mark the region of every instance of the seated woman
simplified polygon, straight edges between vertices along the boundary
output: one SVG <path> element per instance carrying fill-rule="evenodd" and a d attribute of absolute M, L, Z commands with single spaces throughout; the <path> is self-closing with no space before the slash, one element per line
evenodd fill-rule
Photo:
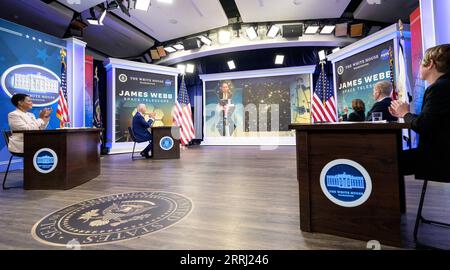
<path fill-rule="evenodd" d="M 34 114 L 27 112 L 28 110 L 32 109 L 33 105 L 31 98 L 25 94 L 16 94 L 12 96 L 11 101 L 12 103 L 17 109 L 13 111 L 8 114 L 8 122 L 10 129 L 13 133 L 10 138 L 8 148 L 10 152 L 17 153 L 23 153 L 23 133 L 14 133 L 14 131 L 25 130 L 41 130 L 46 128 L 49 122 L 52 110 L 46 108 L 40 111 L 38 120 L 35 118 Z"/>
<path fill-rule="evenodd" d="M 346 113 L 343 117 L 343 120 L 346 121 L 357 122 L 361 122 L 365 121 L 365 103 L 360 99 L 355 99 L 353 100 L 352 101 L 352 106 L 353 112 L 351 113 L 347 116 L 348 112 L 348 108 L 345 108 L 344 111 Z"/>

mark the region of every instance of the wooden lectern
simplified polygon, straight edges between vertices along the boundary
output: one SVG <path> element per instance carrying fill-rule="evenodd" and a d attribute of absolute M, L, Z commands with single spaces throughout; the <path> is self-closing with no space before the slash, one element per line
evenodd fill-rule
<path fill-rule="evenodd" d="M 337 123 L 335 124 L 293 124 L 288 127 L 296 130 L 297 168 L 297 178 L 299 185 L 300 225 L 301 231 L 325 233 L 363 240 L 377 240 L 382 244 L 401 246 L 401 237 L 400 230 L 401 214 L 405 212 L 405 196 L 403 177 L 400 173 L 400 156 L 402 149 L 402 129 L 409 128 L 408 124 L 396 123 Z M 369 174 L 371 192 L 365 192 L 369 189 L 367 181 L 365 187 L 358 182 L 364 178 L 347 173 L 338 173 L 341 165 L 332 166 L 341 162 L 351 162 Z M 363 189 L 365 198 L 354 206 L 350 202 L 346 202 L 346 197 L 333 197 L 338 195 L 351 197 L 360 193 L 352 191 L 354 187 Z M 330 185 L 333 189 L 328 191 Z"/>
<path fill-rule="evenodd" d="M 176 126 L 161 126 L 157 127 L 151 127 L 153 137 L 152 142 L 152 159 L 180 159 L 180 128 Z"/>
<path fill-rule="evenodd" d="M 70 129 L 42 130 L 22 131 L 14 131 L 24 133 L 24 189 L 60 189 L 64 190 L 72 188 L 84 183 L 96 177 L 100 174 L 100 133 L 102 129 L 92 128 L 72 128 Z"/>

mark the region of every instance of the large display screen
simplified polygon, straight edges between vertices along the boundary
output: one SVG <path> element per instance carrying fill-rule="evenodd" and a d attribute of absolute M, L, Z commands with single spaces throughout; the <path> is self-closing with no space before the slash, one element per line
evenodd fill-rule
<path fill-rule="evenodd" d="M 349 112 L 352 112 L 351 105 L 353 99 L 360 99 L 365 103 L 366 113 L 372 107 L 375 102 L 373 95 L 373 87 L 375 83 L 384 80 L 391 81 L 390 60 L 390 47 L 393 51 L 393 41 L 386 42 L 342 60 L 335 63 L 336 88 L 337 94 L 338 114 L 342 116 L 345 107 L 349 108 Z"/>
<path fill-rule="evenodd" d="M 205 107 L 206 111 L 205 120 L 205 137 L 241 137 L 264 136 L 294 136 L 293 132 L 288 129 L 288 125 L 292 123 L 310 123 L 310 109 L 311 79 L 310 74 L 300 74 L 298 75 L 291 75 L 211 81 L 205 82 Z"/>
<path fill-rule="evenodd" d="M 156 112 L 155 120 L 152 126 L 172 126 L 172 120 L 171 112 L 175 102 L 175 76 L 138 71 L 121 69 L 117 68 L 115 74 L 116 74 L 115 83 L 116 87 L 115 98 L 115 142 L 127 142 L 132 141 L 128 133 L 128 127 L 131 126 L 133 116 L 136 112 L 137 105 L 141 103 L 146 104 L 147 112 Z"/>

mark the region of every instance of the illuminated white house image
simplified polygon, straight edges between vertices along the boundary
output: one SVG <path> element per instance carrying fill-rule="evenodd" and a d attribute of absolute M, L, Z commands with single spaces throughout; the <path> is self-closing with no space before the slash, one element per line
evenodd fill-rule
<path fill-rule="evenodd" d="M 326 178 L 326 182 L 328 187 L 334 187 L 348 189 L 363 189 L 365 188 L 364 183 L 364 178 L 360 176 L 355 176 L 348 174 L 345 173 L 333 175 L 327 175 Z"/>
<path fill-rule="evenodd" d="M 53 93 L 57 94 L 59 90 L 59 81 L 50 79 L 49 78 L 38 73 L 39 74 L 14 74 L 13 81 L 13 86 L 14 88 L 26 90 L 30 92 Z"/>

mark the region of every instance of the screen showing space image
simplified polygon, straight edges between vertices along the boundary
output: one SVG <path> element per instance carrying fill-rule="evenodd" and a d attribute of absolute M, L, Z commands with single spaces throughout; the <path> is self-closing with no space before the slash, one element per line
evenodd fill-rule
<path fill-rule="evenodd" d="M 210 81 L 205 82 L 205 103 L 206 117 L 205 136 L 214 137 L 238 137 L 261 136 L 294 136 L 293 132 L 289 130 L 288 125 L 292 123 L 310 123 L 310 74 L 292 75 L 251 78 Z"/>

